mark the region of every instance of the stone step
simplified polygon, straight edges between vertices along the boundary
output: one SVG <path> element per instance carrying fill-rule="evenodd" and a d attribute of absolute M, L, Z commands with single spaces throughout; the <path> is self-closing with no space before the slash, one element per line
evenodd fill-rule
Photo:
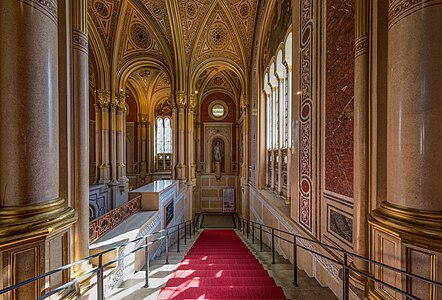
<path fill-rule="evenodd" d="M 293 287 L 293 264 L 288 260 L 281 256 L 275 251 L 275 264 L 272 264 L 272 249 L 263 243 L 263 252 L 260 251 L 260 241 L 256 239 L 254 245 L 252 242 L 251 234 L 249 234 L 249 239 L 247 239 L 246 235 L 242 235 L 242 232 L 237 231 L 237 233 L 250 250 L 261 263 L 278 285 L 282 287 L 286 295 L 291 299 L 301 300 L 314 299 L 328 299 L 332 300 L 337 298 L 330 289 L 321 286 L 317 280 L 308 276 L 304 271 L 297 269 L 298 281 L 298 287 Z"/>

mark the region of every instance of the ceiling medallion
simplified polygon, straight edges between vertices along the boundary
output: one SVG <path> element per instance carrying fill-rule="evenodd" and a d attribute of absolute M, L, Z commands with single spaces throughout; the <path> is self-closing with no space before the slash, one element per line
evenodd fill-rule
<path fill-rule="evenodd" d="M 106 4 L 101 1 L 96 1 L 94 4 L 95 9 L 96 11 L 101 17 L 106 18 L 109 16 L 109 11 L 106 5 Z"/>
<path fill-rule="evenodd" d="M 214 80 L 215 85 L 220 86 L 223 84 L 223 79 L 221 77 L 217 76 Z"/>
<path fill-rule="evenodd" d="M 150 71 L 146 69 L 139 72 L 139 74 L 140 77 L 148 77 L 146 76 L 150 75 Z"/>
<path fill-rule="evenodd" d="M 151 44 L 152 44 L 152 40 L 149 33 L 147 29 L 144 25 L 137 23 L 132 25 L 130 29 L 131 35 L 131 37 L 136 46 L 140 48 L 145 49 L 150 48 Z"/>
<path fill-rule="evenodd" d="M 245 2 L 242 4 L 241 5 L 239 10 L 240 14 L 240 15 L 242 18 L 246 18 L 249 14 L 250 10 L 250 6 L 249 3 Z"/>
<path fill-rule="evenodd" d="M 195 3 L 193 1 L 189 1 L 186 5 L 185 9 L 186 9 L 187 16 L 190 18 L 194 18 L 196 14 L 196 10 L 197 10 Z"/>
<path fill-rule="evenodd" d="M 162 15 L 162 10 L 158 3 L 154 3 L 152 6 L 152 10 L 157 17 L 161 17 Z"/>
<path fill-rule="evenodd" d="M 216 23 L 218 24 L 214 24 L 210 30 L 209 35 L 208 41 L 211 47 L 211 48 L 215 49 L 220 50 L 226 47 L 228 38 L 227 33 L 227 29 L 225 25 L 221 23 Z"/>

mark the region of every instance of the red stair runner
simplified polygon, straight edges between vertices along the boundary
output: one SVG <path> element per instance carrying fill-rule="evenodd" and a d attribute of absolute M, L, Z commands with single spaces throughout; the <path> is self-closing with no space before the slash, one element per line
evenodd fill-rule
<path fill-rule="evenodd" d="M 282 290 L 268 274 L 268 273 L 233 230 L 204 230 L 182 261 L 173 275 L 168 281 L 165 287 L 161 289 L 158 299 L 267 299 L 287 299 Z"/>

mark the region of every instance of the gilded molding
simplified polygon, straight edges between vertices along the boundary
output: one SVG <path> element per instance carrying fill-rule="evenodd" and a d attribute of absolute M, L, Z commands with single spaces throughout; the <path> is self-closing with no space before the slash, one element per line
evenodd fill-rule
<path fill-rule="evenodd" d="M 0 210 L 0 245 L 3 247 L 15 243 L 16 241 L 28 239 L 34 236 L 45 235 L 50 234 L 57 230 L 70 226 L 77 221 L 77 215 L 73 208 L 67 206 L 65 200 L 61 198 L 58 198 L 53 200 L 47 201 L 32 205 L 24 206 L 2 207 Z"/>
<path fill-rule="evenodd" d="M 110 103 L 110 92 L 105 90 L 98 90 L 97 93 L 97 98 L 98 104 L 100 108 L 108 108 Z"/>
<path fill-rule="evenodd" d="M 57 22 L 57 2 L 54 0 L 19 0 L 17 1 L 27 5 L 31 7 L 47 16 L 56 26 Z"/>
<path fill-rule="evenodd" d="M 371 225 L 377 225 L 391 230 L 396 232 L 397 231 L 414 236 L 438 241 L 442 240 L 442 211 L 429 211 L 407 208 L 392 204 L 387 202 L 382 202 L 380 207 L 370 213 L 368 220 Z"/>

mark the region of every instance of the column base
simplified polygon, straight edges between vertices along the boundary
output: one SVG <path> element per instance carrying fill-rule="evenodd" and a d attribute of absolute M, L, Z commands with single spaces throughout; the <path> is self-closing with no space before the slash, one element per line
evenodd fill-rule
<path fill-rule="evenodd" d="M 3 271 L 0 282 L 0 288 L 10 286 L 34 277 L 69 263 L 70 253 L 71 226 L 78 220 L 74 210 L 66 205 L 64 199 L 59 198 L 54 200 L 23 207 L 1 207 L 0 212 L 0 266 Z M 4 299 L 35 299 L 52 289 L 57 287 L 68 281 L 70 277 L 69 269 L 39 280 L 4 295 Z"/>
<path fill-rule="evenodd" d="M 181 180 L 181 181 L 185 180 L 185 176 L 186 166 L 184 164 L 180 163 L 176 166 L 176 179 Z"/>
<path fill-rule="evenodd" d="M 350 280 L 353 286 L 359 290 L 362 291 L 366 290 L 367 278 L 358 273 L 354 271 L 350 270 L 349 275 Z M 371 275 L 369 272 L 362 270 L 359 268 L 352 262 L 350 265 L 350 267 L 356 269 L 361 272 L 366 273 L 364 274 Z"/>
<path fill-rule="evenodd" d="M 370 213 L 369 218 L 371 241 L 371 259 L 404 270 L 431 280 L 442 281 L 442 243 L 442 211 L 427 211 L 404 208 L 384 201 L 380 207 Z M 381 278 L 386 282 L 412 294 L 418 298 L 425 299 L 436 299 L 436 294 L 440 295 L 441 291 L 418 280 L 405 277 L 381 267 L 373 266 L 372 272 L 377 278 Z M 376 283 L 371 285 L 369 292 L 370 299 L 395 298 L 395 293 L 382 285 Z"/>
<path fill-rule="evenodd" d="M 110 181 L 110 165 L 108 164 L 103 164 L 99 166 L 100 174 L 100 176 L 99 183 L 104 184 L 109 183 Z"/>

